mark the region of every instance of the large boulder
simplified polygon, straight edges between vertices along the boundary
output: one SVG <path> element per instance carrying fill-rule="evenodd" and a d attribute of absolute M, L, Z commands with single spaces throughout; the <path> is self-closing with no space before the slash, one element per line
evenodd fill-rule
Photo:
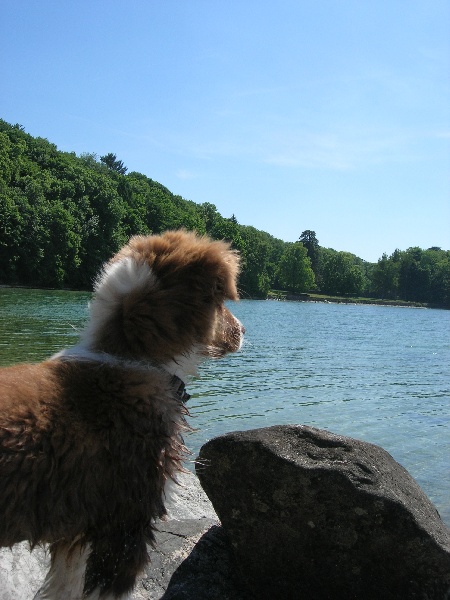
<path fill-rule="evenodd" d="M 380 447 L 313 428 L 298 425 L 273 427 L 229 434 L 213 439 L 202 447 L 197 465 L 197 474 L 229 537 L 242 579 L 257 598 L 265 599 L 400 600 L 444 600 L 450 598 L 450 531 L 441 520 L 435 508 L 408 472 Z"/>

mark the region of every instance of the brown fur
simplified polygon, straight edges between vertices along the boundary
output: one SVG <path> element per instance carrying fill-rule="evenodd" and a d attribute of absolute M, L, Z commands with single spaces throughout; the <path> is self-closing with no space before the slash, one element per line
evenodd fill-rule
<path fill-rule="evenodd" d="M 140 290 L 126 298 L 109 327 L 100 332 L 94 346 L 94 350 L 105 350 L 116 354 L 156 360 L 165 360 L 181 353 L 194 341 L 211 346 L 212 353 L 222 354 L 228 349 L 223 347 L 221 315 L 216 312 L 220 306 L 222 313 L 226 311 L 222 306 L 225 299 L 236 300 L 238 296 L 236 285 L 238 270 L 238 259 L 225 242 L 208 240 L 182 230 L 148 238 L 137 236 L 111 260 L 110 264 L 132 257 L 138 257 L 139 263 L 146 263 L 158 277 L 157 289 Z"/>
<path fill-rule="evenodd" d="M 96 589 L 117 598 L 132 588 L 136 577 L 148 561 L 146 543 L 153 543 L 153 522 L 162 512 L 164 483 L 181 469 L 184 450 L 180 433 L 188 428 L 185 419 L 186 409 L 177 397 L 172 375 L 161 367 L 196 348 L 203 354 L 220 356 L 239 347 L 243 328 L 223 305 L 225 298 L 236 299 L 237 257 L 224 242 L 215 242 L 184 232 L 171 232 L 161 236 L 135 238 L 113 258 L 99 279 L 93 300 L 92 315 L 102 314 L 102 327 L 90 322 L 77 350 L 35 365 L 19 365 L 0 370 L 0 546 L 10 546 L 22 540 L 51 543 L 53 563 L 60 552 L 64 557 L 89 543 L 90 549 L 84 587 L 84 598 Z M 125 294 L 108 274 L 108 268 L 125 259 L 150 266 L 152 278 Z M 109 353 L 105 360 L 91 352 Z"/>

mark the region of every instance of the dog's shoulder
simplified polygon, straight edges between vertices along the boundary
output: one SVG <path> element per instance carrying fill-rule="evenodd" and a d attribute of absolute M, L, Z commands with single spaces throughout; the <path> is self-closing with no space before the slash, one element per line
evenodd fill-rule
<path fill-rule="evenodd" d="M 56 391 L 57 383 L 52 369 L 45 363 L 31 364 L 33 363 L 24 363 L 0 368 L 0 420 L 3 418 L 14 418 L 14 415 L 19 414 L 24 411 L 28 411 L 39 406 L 42 398 L 46 398 L 50 400 Z"/>
<path fill-rule="evenodd" d="M 160 423 L 173 420 L 183 410 L 177 397 L 177 391 L 170 374 L 161 369 L 138 363 L 100 358 L 68 356 L 61 355 L 39 364 L 23 364 L 0 369 L 0 423 L 6 432 L 12 427 L 18 430 L 33 430 L 35 436 L 40 432 L 55 430 L 67 432 L 72 429 L 82 429 L 86 435 L 93 431 L 130 428 L 134 432 L 150 430 L 156 421 Z"/>

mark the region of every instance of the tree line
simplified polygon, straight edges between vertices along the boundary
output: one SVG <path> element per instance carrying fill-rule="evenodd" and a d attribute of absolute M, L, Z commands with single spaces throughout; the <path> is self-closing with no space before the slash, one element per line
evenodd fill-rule
<path fill-rule="evenodd" d="M 101 264 L 133 235 L 156 233 L 182 227 L 218 239 L 227 239 L 240 253 L 243 261 L 239 285 L 242 297 L 266 298 L 270 289 L 286 290 L 295 293 L 314 291 L 330 295 L 373 296 L 392 299 L 398 298 L 450 307 L 450 252 L 438 248 L 398 250 L 389 257 L 385 255 L 375 264 L 366 262 L 352 254 L 321 247 L 313 231 L 305 230 L 296 242 L 285 242 L 253 227 L 239 224 L 234 215 L 229 218 L 223 217 L 212 203 L 198 204 L 173 194 L 161 184 L 140 173 L 128 171 L 125 165 L 112 153 L 99 157 L 92 153 L 77 154 L 60 151 L 48 140 L 27 134 L 20 125 L 11 125 L 0 119 L 0 284 L 83 289 L 90 289 Z"/>

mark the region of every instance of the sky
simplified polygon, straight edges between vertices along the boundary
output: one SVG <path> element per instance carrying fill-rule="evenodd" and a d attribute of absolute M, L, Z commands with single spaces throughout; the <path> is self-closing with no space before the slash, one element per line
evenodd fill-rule
<path fill-rule="evenodd" d="M 132 171 L 140 172 L 166 186 L 172 192 L 197 203 L 211 202 L 224 217 L 235 216 L 240 224 L 253 226 L 285 241 L 296 241 L 304 230 L 314 230 L 321 246 L 351 252 L 372 263 L 384 254 L 413 246 L 450 248 L 450 3 L 446 0 L 113 0 L 2 0 L 0 23 L 0 117 L 11 124 L 20 123 L 30 135 L 44 137 L 64 151 L 102 155 L 112 152 Z"/>

